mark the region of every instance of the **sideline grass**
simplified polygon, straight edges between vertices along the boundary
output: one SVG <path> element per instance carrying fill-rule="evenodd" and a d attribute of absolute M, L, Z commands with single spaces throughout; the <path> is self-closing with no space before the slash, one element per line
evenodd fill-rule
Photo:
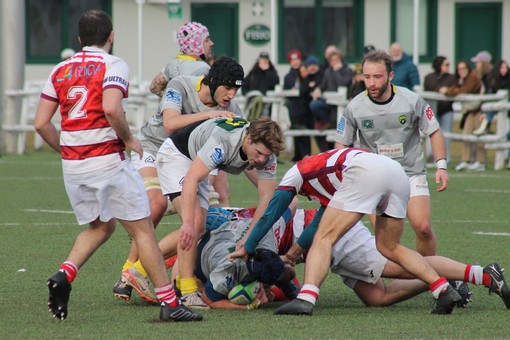
<path fill-rule="evenodd" d="M 349 289 L 345 287 L 338 276 L 329 275 L 322 288 L 320 299 L 312 317 L 273 316 L 272 312 L 278 304 L 271 304 L 257 311 L 205 311 L 205 321 L 198 323 L 157 323 L 159 309 L 146 304 L 136 296 L 128 303 L 114 298 L 111 289 L 118 276 L 128 250 L 128 240 L 125 232 L 120 226 L 111 238 L 82 269 L 73 285 L 67 321 L 61 322 L 52 319 L 46 308 L 47 295 L 46 280 L 64 259 L 81 227 L 77 226 L 63 187 L 59 154 L 43 151 L 21 156 L 3 155 L 0 159 L 0 327 L 0 339 L 100 339 L 168 338 L 173 339 L 384 339 L 418 338 L 423 339 L 493 339 L 510 338 L 508 323 L 510 313 L 497 295 L 490 295 L 484 287 L 472 287 L 474 300 L 466 309 L 455 309 L 452 315 L 446 316 L 431 315 L 431 295 L 427 293 L 389 308 L 366 308 Z M 450 186 L 444 194 L 432 193 L 434 227 L 439 241 L 439 253 L 465 262 L 485 264 L 496 260 L 504 267 L 510 268 L 508 246 L 510 242 L 508 207 L 510 200 L 510 172 L 458 173 L 450 171 Z M 242 176 L 230 176 L 232 201 L 240 206 L 254 205 L 256 201 L 256 192 Z M 177 227 L 180 221 L 175 217 L 167 217 L 158 229 L 159 236 Z M 413 248 L 414 235 L 407 227 L 401 242 Z M 291 164 L 286 160 L 279 168 L 280 177 Z M 303 207 L 314 207 L 312 203 L 304 202 Z M 301 280 L 303 267 L 299 265 L 298 270 Z M 433 188 L 433 179 L 429 174 L 429 183 Z"/>

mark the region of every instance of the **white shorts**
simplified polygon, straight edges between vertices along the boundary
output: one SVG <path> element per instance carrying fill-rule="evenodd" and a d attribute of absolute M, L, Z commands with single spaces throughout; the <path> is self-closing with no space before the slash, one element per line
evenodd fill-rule
<path fill-rule="evenodd" d="M 167 138 L 157 153 L 156 160 L 158 176 L 162 192 L 165 195 L 182 192 L 182 184 L 185 176 L 191 166 L 192 161 L 178 150 L 171 139 Z M 201 207 L 207 210 L 209 206 L 209 198 L 208 177 L 207 177 L 198 184 L 198 197 Z"/>
<path fill-rule="evenodd" d="M 352 289 L 358 280 L 373 284 L 379 280 L 383 272 L 385 266 L 388 260 L 376 249 L 375 238 L 367 228 L 359 221 L 355 226 L 348 231 L 332 248 L 331 272 L 341 276 L 345 284 Z"/>
<path fill-rule="evenodd" d="M 407 205 L 410 193 L 409 180 L 402 167 L 399 163 L 385 156 L 371 153 L 359 153 L 347 164 L 346 168 L 343 172 L 343 179 L 337 190 L 333 196 L 328 206 L 341 210 L 361 213 L 366 214 L 376 213 L 379 215 L 385 214 L 391 217 L 398 218 L 405 218 Z"/>
<path fill-rule="evenodd" d="M 136 221 L 150 216 L 150 211 L 148 199 L 142 179 L 129 161 L 125 161 L 122 165 L 118 172 L 106 179 L 85 184 L 76 184 L 65 181 L 65 187 L 75 215 L 77 220 L 80 225 L 92 222 L 98 218 L 105 223 L 113 218 L 130 221 Z"/>
<path fill-rule="evenodd" d="M 422 175 L 414 175 L 409 177 L 410 189 L 410 197 L 421 196 L 430 196 L 430 190 L 429 192 L 428 182 L 425 174 L 420 174 Z"/>
<path fill-rule="evenodd" d="M 138 171 L 143 168 L 147 167 L 156 168 L 156 155 L 148 152 L 144 150 L 143 153 L 142 159 L 141 160 L 139 154 L 133 151 L 131 153 L 131 161 L 135 169 Z"/>

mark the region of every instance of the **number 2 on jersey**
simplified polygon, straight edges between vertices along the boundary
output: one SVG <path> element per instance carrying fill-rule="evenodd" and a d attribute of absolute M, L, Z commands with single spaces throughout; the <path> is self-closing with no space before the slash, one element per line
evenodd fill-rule
<path fill-rule="evenodd" d="M 68 113 L 68 119 L 80 119 L 85 118 L 87 114 L 86 109 L 83 109 L 87 99 L 88 91 L 85 86 L 74 86 L 69 89 L 67 95 L 67 99 L 72 100 L 77 100 L 73 106 Z"/>

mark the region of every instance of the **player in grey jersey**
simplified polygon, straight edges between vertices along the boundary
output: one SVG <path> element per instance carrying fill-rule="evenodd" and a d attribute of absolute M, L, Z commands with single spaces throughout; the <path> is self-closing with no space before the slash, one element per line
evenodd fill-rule
<path fill-rule="evenodd" d="M 217 117 L 231 117 L 242 114 L 240 108 L 230 100 L 234 97 L 242 83 L 244 72 L 241 66 L 232 59 L 224 58 L 217 61 L 211 68 L 206 77 L 188 76 L 180 76 L 171 80 L 167 89 L 167 93 L 162 99 L 158 110 L 141 129 L 137 135 L 143 146 L 143 157 L 132 151 L 132 162 L 144 180 L 145 185 L 150 204 L 152 222 L 156 227 L 166 211 L 168 199 L 162 193 L 158 177 L 156 165 L 156 154 L 160 146 L 170 133 L 190 123 Z M 115 285 L 113 289 L 115 296 L 129 300 L 131 296 L 131 286 L 142 296 L 149 301 L 155 301 L 155 296 L 147 289 L 143 289 L 149 284 L 136 284 L 136 278 L 139 272 L 144 275 L 143 267 L 136 264 L 138 258 L 136 248 L 132 245 L 129 256 L 123 267 L 123 272 L 121 278 Z M 137 271 L 133 269 L 133 265 L 137 267 Z"/>
<path fill-rule="evenodd" d="M 259 119 L 250 123 L 243 119 L 237 118 L 215 119 L 189 125 L 177 131 L 164 141 L 157 155 L 158 174 L 163 193 L 169 197 L 182 219 L 182 225 L 179 229 L 163 238 L 159 244 L 165 257 L 173 256 L 177 251 L 180 263 L 180 278 L 184 304 L 193 307 L 207 307 L 198 295 L 194 274 L 196 254 L 196 243 L 205 231 L 205 218 L 209 204 L 208 200 L 207 177 L 211 170 L 220 169 L 232 174 L 239 174 L 255 168 L 258 178 L 251 178 L 252 182 L 257 184 L 259 196 L 259 204 L 252 223 L 254 223 L 266 208 L 276 185 L 276 157 L 283 149 L 283 137 L 281 129 L 276 122 L 266 118 Z"/>
<path fill-rule="evenodd" d="M 211 39 L 207 27 L 197 22 L 188 22 L 181 26 L 177 34 L 177 40 L 181 54 L 178 54 L 175 59 L 171 60 L 153 79 L 150 86 L 150 91 L 161 98 L 169 81 L 179 75 L 193 75 L 198 76 L 207 74 L 210 68 L 208 62 L 212 55 L 212 48 L 215 44 Z"/>
<path fill-rule="evenodd" d="M 392 63 L 390 56 L 382 51 L 374 51 L 366 55 L 362 63 L 364 78 L 367 90 L 351 100 L 338 123 L 335 139 L 337 148 L 344 148 L 352 144 L 358 135 L 360 147 L 389 157 L 399 162 L 403 167 L 408 176 L 411 187 L 411 192 L 407 210 L 407 216 L 416 234 L 416 249 L 423 255 L 436 255 L 436 238 L 431 225 L 431 209 L 430 194 L 426 177 L 425 159 L 422 146 L 420 132 L 430 138 L 437 169 L 435 177 L 438 192 L 446 189 L 448 182 L 445 141 L 442 132 L 431 108 L 419 95 L 402 87 L 395 86 L 390 82 L 393 78 Z"/>

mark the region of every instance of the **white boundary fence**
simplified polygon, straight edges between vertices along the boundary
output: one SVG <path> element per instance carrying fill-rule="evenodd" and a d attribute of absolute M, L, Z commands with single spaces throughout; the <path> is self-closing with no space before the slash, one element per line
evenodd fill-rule
<path fill-rule="evenodd" d="M 497 130 L 495 134 L 478 136 L 444 132 L 445 137 L 455 141 L 484 142 L 486 148 L 496 150 L 494 169 L 498 170 L 503 168 L 506 155 L 510 147 L 510 142 L 506 141 L 506 137 L 509 130 L 509 123 L 507 115 L 510 105 L 508 91 L 499 91 L 495 94 L 486 95 L 466 94 L 450 97 L 434 92 L 422 91 L 418 86 L 415 90 L 434 107 L 437 100 L 444 100 L 462 103 L 463 102 L 481 101 L 483 103 L 481 108 L 483 112 L 496 111 Z M 35 132 L 33 123 L 36 107 L 44 81 L 27 82 L 23 90 L 7 90 L 5 94 L 8 100 L 21 100 L 21 110 L 17 124 L 2 124 L 2 131 L 17 133 L 17 154 L 23 154 L 26 148 L 27 132 Z M 292 90 L 281 90 L 280 86 L 274 91 L 268 91 L 263 102 L 272 104 L 272 119 L 279 123 L 283 130 L 286 138 L 287 151 L 291 151 L 293 144 L 293 136 L 326 136 L 329 142 L 334 140 L 335 129 L 327 130 L 306 129 L 290 130 L 290 121 L 285 102 L 286 98 L 297 96 L 299 92 Z M 136 84 L 132 84 L 127 104 L 127 118 L 132 130 L 137 131 L 142 125 L 157 109 L 159 98 L 148 91 L 148 84 L 144 84 L 139 88 Z M 341 87 L 335 92 L 325 92 L 324 97 L 328 104 L 337 106 L 337 115 L 338 119 L 343 115 L 343 111 L 348 102 L 346 88 Z M 35 148 L 39 149 L 43 143 L 40 137 L 35 135 Z M 245 99 L 241 96 L 235 99 L 242 106 Z M 60 115 L 56 114 L 54 119 L 57 126 L 59 126 Z"/>
<path fill-rule="evenodd" d="M 476 95 L 478 94 L 463 94 L 452 97 L 446 96 L 437 92 L 421 91 L 419 87 L 414 89 L 435 109 L 437 101 L 453 101 L 461 104 L 453 106 L 461 107 L 463 102 L 482 102 L 481 112 L 498 111 L 495 120 L 497 123 L 497 129 L 495 134 L 483 135 L 478 136 L 473 134 L 468 134 L 444 132 L 445 137 L 453 141 L 459 141 L 478 142 L 485 143 L 485 149 L 496 149 L 494 164 L 494 169 L 497 170 L 504 168 L 504 164 L 507 153 L 510 148 L 510 143 L 506 141 L 506 137 L 509 130 L 509 125 L 507 113 L 510 108 L 509 95 L 507 90 L 501 90 L 494 94 Z M 461 115 L 460 111 L 455 114 Z"/>

